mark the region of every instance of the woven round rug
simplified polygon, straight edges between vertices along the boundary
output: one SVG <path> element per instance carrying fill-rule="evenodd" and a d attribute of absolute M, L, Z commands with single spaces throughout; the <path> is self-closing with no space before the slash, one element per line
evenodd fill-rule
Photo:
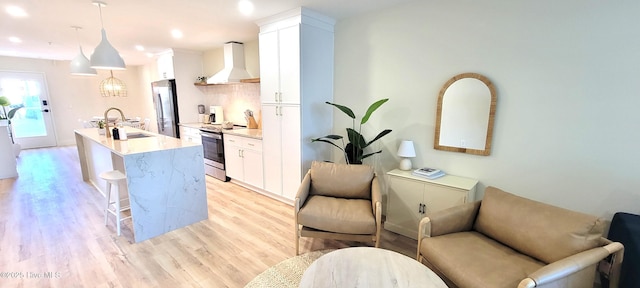
<path fill-rule="evenodd" d="M 260 287 L 279 288 L 297 288 L 305 271 L 312 263 L 314 261 L 325 254 L 335 250 L 336 249 L 325 249 L 327 250 L 314 251 L 293 257 L 283 261 L 269 268 L 257 276 L 244 287 L 247 288 L 256 288 Z"/>

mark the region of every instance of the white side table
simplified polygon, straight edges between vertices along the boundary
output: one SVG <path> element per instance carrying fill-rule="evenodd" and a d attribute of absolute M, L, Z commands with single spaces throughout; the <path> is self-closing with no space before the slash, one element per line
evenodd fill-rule
<path fill-rule="evenodd" d="M 432 271 L 424 265 L 413 259 L 399 253 L 385 249 L 368 247 L 353 247 L 340 249 L 324 255 L 311 264 L 302 276 L 300 287 L 398 287 L 447 288 L 446 284 Z"/>
<path fill-rule="evenodd" d="M 451 175 L 447 175 L 433 180 L 413 175 L 411 171 L 403 171 L 398 169 L 387 172 L 388 182 L 388 188 L 387 193 L 388 197 L 387 206 L 386 220 L 384 224 L 385 229 L 417 240 L 418 228 L 418 223 L 426 214 L 449 208 L 458 205 L 474 201 L 477 182 L 478 180 Z"/>

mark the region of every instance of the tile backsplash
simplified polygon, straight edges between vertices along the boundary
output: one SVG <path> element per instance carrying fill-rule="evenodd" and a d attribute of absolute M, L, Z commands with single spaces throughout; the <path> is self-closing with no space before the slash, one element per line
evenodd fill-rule
<path fill-rule="evenodd" d="M 244 117 L 244 112 L 248 109 L 253 110 L 256 121 L 260 122 L 261 111 L 260 92 L 260 83 L 235 83 L 233 84 L 203 86 L 206 101 L 205 105 L 208 113 L 208 106 L 215 105 L 222 106 L 223 108 L 225 121 L 231 121 L 238 125 L 247 125 L 246 121 Z"/>

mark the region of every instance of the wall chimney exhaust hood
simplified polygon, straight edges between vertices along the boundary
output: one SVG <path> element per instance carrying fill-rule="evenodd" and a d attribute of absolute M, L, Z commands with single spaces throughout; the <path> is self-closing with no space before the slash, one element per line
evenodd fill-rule
<path fill-rule="evenodd" d="M 207 84 L 239 83 L 243 79 L 252 78 L 250 74 L 246 71 L 245 66 L 244 50 L 243 43 L 231 41 L 224 44 L 224 68 L 220 71 L 207 79 Z"/>

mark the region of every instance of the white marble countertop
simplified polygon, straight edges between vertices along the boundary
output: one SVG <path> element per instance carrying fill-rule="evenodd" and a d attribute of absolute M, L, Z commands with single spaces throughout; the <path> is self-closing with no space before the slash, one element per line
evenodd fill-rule
<path fill-rule="evenodd" d="M 237 127 L 233 129 L 222 129 L 222 133 L 235 135 L 245 137 L 257 139 L 262 139 L 262 129 L 257 129 L 239 128 Z M 199 129 L 204 127 L 202 123 L 180 123 L 180 126 L 182 126 Z"/>
<path fill-rule="evenodd" d="M 191 142 L 147 131 L 131 127 L 124 127 L 128 134 L 135 133 L 141 133 L 149 135 L 151 137 L 133 138 L 125 140 L 115 140 L 104 135 L 100 135 L 97 128 L 92 128 L 76 129 L 75 132 L 80 135 L 101 144 L 115 153 L 122 156 L 132 154 L 183 148 L 185 147 L 200 146 L 201 144 Z"/>

